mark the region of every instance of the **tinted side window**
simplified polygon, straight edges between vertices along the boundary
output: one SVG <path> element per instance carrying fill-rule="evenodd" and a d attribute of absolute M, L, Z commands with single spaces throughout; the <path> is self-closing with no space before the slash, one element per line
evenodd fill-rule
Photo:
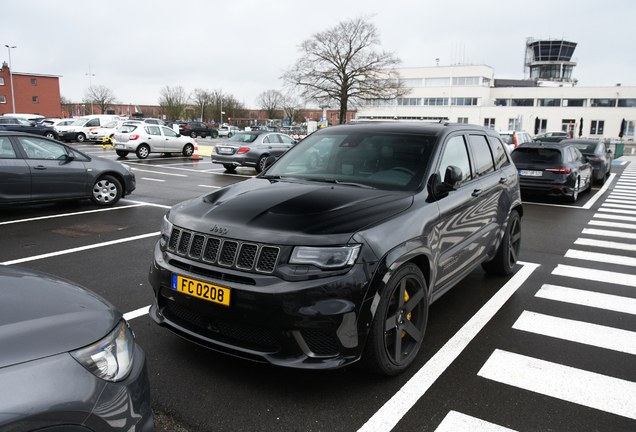
<path fill-rule="evenodd" d="M 479 177 L 494 171 L 494 161 L 492 156 L 490 147 L 485 136 L 481 135 L 469 135 L 472 152 L 474 158 L 476 175 Z"/>
<path fill-rule="evenodd" d="M 98 126 L 100 125 L 99 120 L 98 118 L 94 118 L 96 119 L 92 119 L 85 124 L 85 127 L 93 127 Z"/>
<path fill-rule="evenodd" d="M 164 136 L 175 137 L 177 136 L 177 133 L 173 130 L 169 128 L 165 127 L 160 128 L 162 129 Z M 158 126 L 157 128 L 159 128 Z"/>
<path fill-rule="evenodd" d="M 67 153 L 65 147 L 56 143 L 38 138 L 33 137 L 18 137 L 19 142 L 27 155 L 28 159 L 57 159 L 61 160 L 66 159 Z"/>
<path fill-rule="evenodd" d="M 498 170 L 505 166 L 509 165 L 510 163 L 508 156 L 505 151 L 502 143 L 499 139 L 492 137 L 488 137 L 492 149 L 495 162 L 495 169 Z"/>
<path fill-rule="evenodd" d="M 15 151 L 8 137 L 0 137 L 0 158 L 5 159 L 9 158 L 13 159 L 17 158 Z"/>
<path fill-rule="evenodd" d="M 155 126 L 147 126 L 143 128 L 145 130 L 147 134 L 152 135 L 156 135 L 160 136 L 161 134 L 159 127 Z"/>
<path fill-rule="evenodd" d="M 462 135 L 450 138 L 445 145 L 439 171 L 440 178 L 443 180 L 448 166 L 455 166 L 461 169 L 462 173 L 462 183 L 472 180 L 472 176 L 469 158 L 466 145 Z"/>

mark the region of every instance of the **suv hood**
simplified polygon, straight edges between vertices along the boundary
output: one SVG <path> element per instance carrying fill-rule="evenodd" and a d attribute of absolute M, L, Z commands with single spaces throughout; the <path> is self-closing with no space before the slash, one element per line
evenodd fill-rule
<path fill-rule="evenodd" d="M 226 188 L 210 194 L 174 206 L 170 213 L 170 221 L 180 227 L 204 233 L 220 233 L 225 237 L 258 242 L 282 244 L 325 244 L 325 235 L 331 236 L 331 244 L 344 243 L 357 231 L 367 226 L 395 215 L 409 208 L 414 200 L 410 192 L 387 191 L 332 184 L 288 181 L 273 181 L 255 178 Z"/>
<path fill-rule="evenodd" d="M 86 346 L 99 340 L 115 327 L 122 316 L 109 302 L 80 286 L 47 274 L 14 267 L 0 266 L 0 348 L 0 368 L 69 351 Z"/>

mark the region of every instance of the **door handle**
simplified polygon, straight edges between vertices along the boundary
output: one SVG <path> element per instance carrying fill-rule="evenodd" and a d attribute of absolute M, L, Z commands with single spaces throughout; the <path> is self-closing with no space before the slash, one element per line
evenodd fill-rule
<path fill-rule="evenodd" d="M 39 166 L 35 166 L 34 169 L 43 170 L 47 169 L 46 168 L 46 167 L 42 165 L 37 165 Z"/>
<path fill-rule="evenodd" d="M 501 179 L 500 177 L 499 183 L 501 184 L 505 184 L 507 182 L 507 178 L 506 177 L 502 177 Z"/>
<path fill-rule="evenodd" d="M 482 191 L 482 189 L 475 189 L 472 194 L 473 197 L 477 197 L 477 196 L 481 195 Z"/>

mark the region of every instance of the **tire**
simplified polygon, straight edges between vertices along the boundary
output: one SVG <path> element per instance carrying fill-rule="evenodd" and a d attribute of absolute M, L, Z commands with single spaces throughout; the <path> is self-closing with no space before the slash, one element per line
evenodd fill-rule
<path fill-rule="evenodd" d="M 51 139 L 55 139 L 55 134 L 52 132 L 47 132 L 43 135 L 47 138 Z"/>
<path fill-rule="evenodd" d="M 194 139 L 197 137 L 196 131 L 195 133 L 194 131 L 190 133 L 190 137 Z"/>
<path fill-rule="evenodd" d="M 223 164 L 223 166 L 226 170 L 227 171 L 233 172 L 237 169 L 236 168 L 234 165 L 230 164 Z"/>
<path fill-rule="evenodd" d="M 206 134 L 202 134 L 201 137 L 203 139 L 204 139 L 208 136 Z"/>
<path fill-rule="evenodd" d="M 255 169 L 257 173 L 261 173 L 265 168 L 265 165 L 269 156 L 267 155 L 261 155 L 259 158 L 255 167 Z"/>
<path fill-rule="evenodd" d="M 116 150 L 116 154 L 121 157 L 125 157 L 127 156 L 129 152 L 128 151 L 120 150 Z"/>
<path fill-rule="evenodd" d="M 231 132 L 229 133 L 228 134 L 228 138 L 231 138 L 233 134 Z"/>
<path fill-rule="evenodd" d="M 86 136 L 82 133 L 78 133 L 76 137 L 76 141 L 82 143 L 86 141 Z"/>
<path fill-rule="evenodd" d="M 510 214 L 504 235 L 501 243 L 494 258 L 490 261 L 482 264 L 482 268 L 489 274 L 506 276 L 512 273 L 519 257 L 521 237 L 521 230 L 520 217 L 517 211 L 513 210 Z"/>
<path fill-rule="evenodd" d="M 121 198 L 123 190 L 120 182 L 115 178 L 108 175 L 104 175 L 98 179 L 93 186 L 91 197 L 91 200 L 96 204 L 102 206 L 107 206 L 115 204 Z"/>
<path fill-rule="evenodd" d="M 577 178 L 573 192 L 573 193 L 571 196 L 567 197 L 569 202 L 572 203 L 576 203 L 576 202 L 578 199 L 579 192 L 580 186 L 580 178 Z"/>
<path fill-rule="evenodd" d="M 183 156 L 187 157 L 191 157 L 193 155 L 194 151 L 194 146 L 191 144 L 186 144 L 184 147 L 182 152 Z"/>
<path fill-rule="evenodd" d="M 212 132 L 211 137 L 211 138 L 215 139 L 218 138 L 218 132 Z"/>
<path fill-rule="evenodd" d="M 428 313 L 428 294 L 425 280 L 420 269 L 412 263 L 406 263 L 391 276 L 380 299 L 364 349 L 360 365 L 364 368 L 376 373 L 392 376 L 403 372 L 414 360 L 422 343 L 426 326 Z"/>
<path fill-rule="evenodd" d="M 138 146 L 135 153 L 139 159 L 146 159 L 150 153 L 150 149 L 148 145 L 144 144 Z"/>

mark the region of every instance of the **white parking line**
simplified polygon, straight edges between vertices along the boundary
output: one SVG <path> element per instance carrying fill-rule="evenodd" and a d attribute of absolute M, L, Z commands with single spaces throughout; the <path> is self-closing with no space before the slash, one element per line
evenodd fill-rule
<path fill-rule="evenodd" d="M 158 171 L 148 170 L 144 170 L 137 168 L 131 168 L 135 171 L 151 173 L 155 174 L 173 176 L 183 177 L 187 177 L 189 176 L 184 174 L 168 173 Z"/>
<path fill-rule="evenodd" d="M 636 315 L 636 298 L 632 298 L 584 290 L 553 285 L 548 284 L 544 284 L 541 288 L 534 296 L 541 298 L 600 309 Z"/>
<path fill-rule="evenodd" d="M 220 189 L 223 187 L 218 186 L 208 185 L 198 185 L 199 187 L 208 188 Z"/>
<path fill-rule="evenodd" d="M 147 178 L 143 177 L 140 179 L 145 180 L 159 182 L 164 182 L 167 180 L 161 179 Z"/>
<path fill-rule="evenodd" d="M 38 260 L 78 252 L 103 247 L 126 242 L 138 240 L 146 238 L 160 235 L 160 232 L 152 232 L 154 233 L 145 234 L 137 236 L 111 241 L 70 249 L 50 253 L 38 255 L 20 259 L 8 261 L 0 263 L 4 265 L 9 265 Z"/>
<path fill-rule="evenodd" d="M 87 214 L 108 211 L 125 209 L 147 205 L 143 203 L 136 203 L 132 205 L 104 208 L 95 210 L 91 210 L 79 212 L 61 214 L 31 218 L 10 221 L 0 222 L 0 225 L 5 225 L 24 222 L 28 222 L 40 220 L 49 219 Z"/>
<path fill-rule="evenodd" d="M 506 302 L 539 266 L 539 264 L 527 263 L 521 263 L 523 267 L 461 328 L 412 378 L 360 428 L 358 432 L 367 432 L 390 431 L 442 374 Z"/>
<path fill-rule="evenodd" d="M 496 349 L 479 372 L 479 376 L 512 386 L 629 418 L 636 419 L 636 383 L 525 356 Z"/>
<path fill-rule="evenodd" d="M 515 432 L 514 430 L 501 426 L 454 411 L 450 411 L 443 420 L 435 431 L 436 432 Z"/>
<path fill-rule="evenodd" d="M 128 321 L 132 320 L 132 319 L 145 315 L 149 313 L 150 306 L 146 306 L 139 309 L 123 314 L 124 319 Z"/>
<path fill-rule="evenodd" d="M 512 327 L 514 329 L 559 339 L 602 348 L 629 354 L 636 355 L 636 332 L 600 325 L 542 314 L 528 311 L 524 311 Z"/>

